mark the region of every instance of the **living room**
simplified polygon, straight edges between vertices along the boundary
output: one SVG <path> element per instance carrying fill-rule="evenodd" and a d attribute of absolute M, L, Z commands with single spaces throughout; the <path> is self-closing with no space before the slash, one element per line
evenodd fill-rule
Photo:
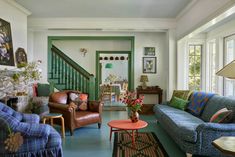
<path fill-rule="evenodd" d="M 231 0 L 202 0 L 150 1 L 146 2 L 138 1 L 134 2 L 128 1 L 111 2 L 103 1 L 99 2 L 83 1 L 59 2 L 53 0 L 40 2 L 27 0 L 0 0 L 0 18 L 2 22 L 0 28 L 0 33 L 4 32 L 2 23 L 9 24 L 11 39 L 11 52 L 8 52 L 11 59 L 2 53 L 0 70 L 7 68 L 8 73 L 20 71 L 17 67 L 19 59 L 16 52 L 23 50 L 26 57 L 26 62 L 30 63 L 40 60 L 40 79 L 34 82 L 41 84 L 53 83 L 56 91 L 75 89 L 89 94 L 89 100 L 99 100 L 101 94 L 100 84 L 109 84 L 113 86 L 118 82 L 127 82 L 129 91 L 133 91 L 145 84 L 153 91 L 157 85 L 160 90 L 163 102 L 170 101 L 174 90 L 186 90 L 210 92 L 232 99 L 234 95 L 234 83 L 232 79 L 216 75 L 218 71 L 233 60 L 235 49 L 233 45 L 234 41 L 234 10 L 235 2 Z M 67 129 L 68 121 L 64 115 L 65 135 L 61 142 L 61 151 L 64 156 L 83 156 L 87 155 L 106 156 L 122 156 L 114 153 L 114 137 L 109 142 L 110 125 L 107 124 L 112 120 L 128 119 L 129 111 L 104 111 L 102 113 L 102 126 L 100 119 L 92 125 L 77 126 Z M 167 131 L 168 127 L 162 127 L 156 122 L 165 123 L 166 117 L 163 121 L 154 107 L 155 114 L 140 114 L 140 119 L 148 123 L 140 132 L 154 132 L 162 146 L 163 156 L 184 156 L 188 155 L 221 156 L 226 156 L 224 153 L 211 144 L 212 155 L 197 151 L 196 147 L 186 148 L 176 139 L 172 138 L 172 134 Z M 124 70 L 127 76 L 121 75 L 117 70 L 109 73 L 120 79 L 108 83 L 104 81 L 108 74 L 102 78 L 102 67 L 98 66 L 103 63 L 103 67 L 109 63 L 120 66 L 117 62 L 124 63 L 121 59 L 123 55 L 129 70 Z M 158 104 L 160 95 L 156 96 L 151 93 L 144 95 L 143 104 Z M 110 101 L 111 105 L 123 101 L 122 95 L 118 94 L 118 98 Z M 150 70 L 146 72 L 146 59 L 155 64 Z M 66 75 L 71 75 L 71 81 L 67 81 L 68 85 L 58 83 L 66 80 Z M 1 92 L 5 83 L 0 84 L 0 97 L 6 97 L 6 93 Z M 147 48 L 154 48 L 154 53 L 147 53 Z M 62 72 L 54 72 L 52 68 L 57 69 L 63 69 Z M 79 68 L 80 74 L 70 67 Z M 66 58 L 68 62 L 64 63 L 60 57 Z M 235 131 L 232 131 L 228 136 L 235 136 Z M 56 129 L 60 134 L 60 127 L 56 125 Z M 58 111 L 52 107 L 51 111 Z M 146 76 L 145 81 L 140 79 Z M 60 125 L 60 121 L 54 121 Z M 8 64 L 4 60 L 9 60 Z M 233 130 L 233 125 L 229 128 Z"/>

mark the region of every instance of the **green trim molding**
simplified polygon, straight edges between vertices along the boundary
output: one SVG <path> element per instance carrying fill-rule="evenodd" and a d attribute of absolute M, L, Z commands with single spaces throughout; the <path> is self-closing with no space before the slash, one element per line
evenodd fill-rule
<path fill-rule="evenodd" d="M 49 66 L 51 66 L 50 61 L 51 63 L 51 54 L 52 42 L 56 40 L 115 40 L 126 41 L 130 41 L 131 43 L 131 50 L 129 51 L 118 51 L 121 53 L 128 53 L 128 64 L 129 64 L 128 68 L 128 72 L 129 90 L 134 90 L 134 38 L 135 40 L 134 36 L 48 36 L 48 65 L 47 69 L 48 71 L 48 75 L 49 77 L 51 67 Z M 99 84 L 98 84 L 97 80 L 99 80 L 99 77 L 97 77 L 97 73 L 99 70 L 97 64 L 96 65 L 96 85 L 96 90 L 93 91 L 93 93 L 88 93 L 94 95 L 95 94 L 96 101 L 98 98 L 98 89 Z M 97 55 L 100 53 L 97 53 L 96 56 L 96 63 L 97 61 Z M 98 51 L 101 52 L 106 52 L 104 51 Z M 112 53 L 114 52 L 113 50 Z"/>

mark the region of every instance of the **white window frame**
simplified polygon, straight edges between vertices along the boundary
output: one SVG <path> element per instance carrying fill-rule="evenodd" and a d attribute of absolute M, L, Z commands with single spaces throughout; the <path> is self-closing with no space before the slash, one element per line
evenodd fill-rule
<path fill-rule="evenodd" d="M 203 55 L 204 57 L 203 53 L 204 54 L 203 52 L 205 52 L 204 49 L 205 51 L 205 47 L 204 43 L 200 42 L 190 42 L 189 44 L 188 42 L 187 53 L 187 58 L 188 62 L 187 66 L 188 64 L 187 71 L 187 86 L 188 88 L 186 89 L 189 89 L 189 51 L 190 51 L 189 47 L 192 46 L 201 46 L 201 59 L 200 68 L 201 66 L 200 71 L 200 81 L 201 79 L 200 84 L 200 90 L 203 90 L 204 86 L 204 82 L 203 75 L 205 68 L 203 66 L 203 57 L 204 59 Z"/>
<path fill-rule="evenodd" d="M 206 59 L 208 64 L 206 64 L 206 71 L 207 69 L 206 76 L 207 81 L 206 79 L 207 84 L 206 85 L 207 89 L 206 91 L 217 93 L 219 93 L 218 88 L 218 79 L 216 75 L 215 74 L 217 71 L 217 66 L 218 68 L 217 62 L 218 58 L 217 49 L 217 43 L 215 39 L 208 41 L 207 44 L 207 55 Z M 215 80 L 215 92 L 213 89 L 212 80 L 213 76 Z M 215 64 L 213 68 L 214 68 L 214 70 L 212 69 L 213 63 L 214 61 L 214 65 Z M 215 55 L 214 57 L 213 59 L 213 55 Z"/>

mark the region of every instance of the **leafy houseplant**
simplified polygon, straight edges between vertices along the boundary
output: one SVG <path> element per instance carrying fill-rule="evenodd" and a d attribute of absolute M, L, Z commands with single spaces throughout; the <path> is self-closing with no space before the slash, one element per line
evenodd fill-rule
<path fill-rule="evenodd" d="M 12 77 L 15 82 L 18 83 L 21 81 L 22 81 L 26 84 L 30 83 L 31 81 L 35 81 L 40 79 L 41 77 L 41 73 L 39 69 L 39 64 L 41 64 L 41 61 L 39 60 L 35 62 L 30 62 L 26 64 L 24 63 L 23 63 L 17 66 L 19 67 L 23 70 L 22 71 L 18 73 L 13 74 L 13 76 Z"/>
<path fill-rule="evenodd" d="M 141 111 L 141 107 L 143 106 L 143 102 L 144 96 L 139 97 L 141 98 L 136 98 L 136 93 L 134 92 L 127 92 L 125 97 L 124 98 L 122 102 L 125 103 L 130 110 L 131 112 L 130 119 L 131 117 L 132 122 L 138 122 L 139 118 L 138 110 L 139 111 Z"/>
<path fill-rule="evenodd" d="M 22 89 L 22 86 L 26 86 L 30 85 L 33 81 L 36 81 L 40 79 L 41 77 L 41 72 L 39 68 L 39 66 L 41 63 L 41 61 L 40 60 L 32 62 L 26 63 L 28 64 L 23 63 L 17 66 L 20 67 L 20 71 L 12 75 L 13 83 L 17 89 L 17 87 L 21 89 Z M 23 91 L 24 92 L 17 92 L 17 95 L 27 95 L 27 92 Z"/>

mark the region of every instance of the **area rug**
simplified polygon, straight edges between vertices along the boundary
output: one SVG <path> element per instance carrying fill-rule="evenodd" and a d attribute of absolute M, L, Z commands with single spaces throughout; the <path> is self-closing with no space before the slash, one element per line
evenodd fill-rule
<path fill-rule="evenodd" d="M 103 109 L 103 111 L 126 111 L 126 107 L 120 106 L 104 106 Z"/>
<path fill-rule="evenodd" d="M 113 157 L 168 157 L 167 153 L 166 152 L 155 134 L 152 132 L 139 132 L 138 137 L 136 137 L 135 146 L 136 144 L 135 149 L 132 145 L 132 141 L 130 136 L 125 132 L 117 132 L 115 133 L 114 142 Z"/>

